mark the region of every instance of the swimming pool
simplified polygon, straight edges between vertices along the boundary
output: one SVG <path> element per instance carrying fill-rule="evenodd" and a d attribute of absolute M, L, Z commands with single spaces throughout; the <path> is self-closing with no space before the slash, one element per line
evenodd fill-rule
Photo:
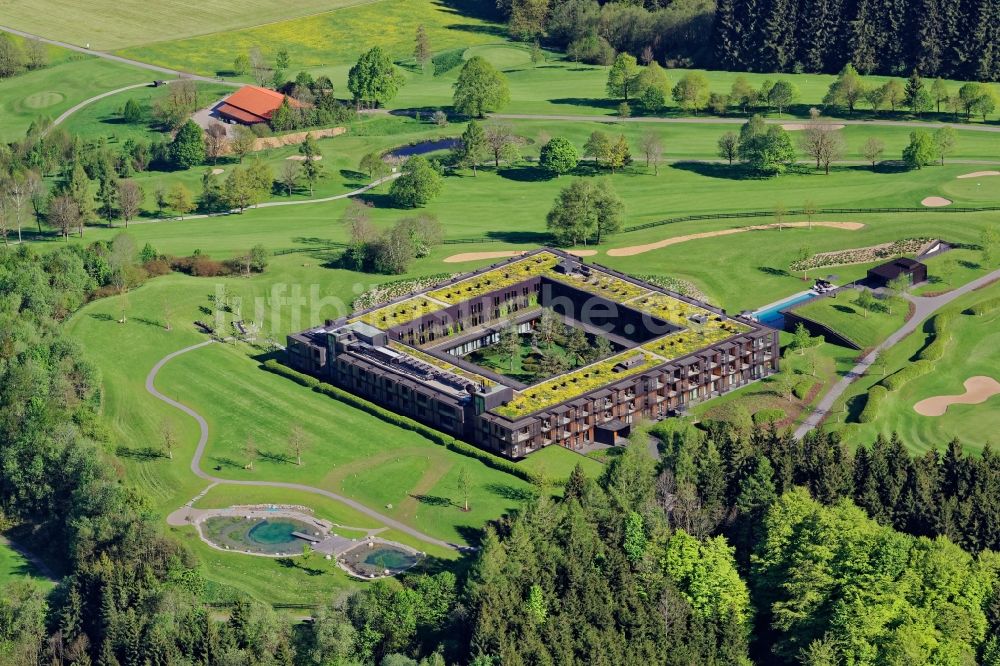
<path fill-rule="evenodd" d="M 819 296 L 814 291 L 808 291 L 793 296 L 754 313 L 757 321 L 767 326 L 779 329 L 783 329 L 784 325 L 784 318 L 780 311 L 801 303 L 811 300 Z"/>

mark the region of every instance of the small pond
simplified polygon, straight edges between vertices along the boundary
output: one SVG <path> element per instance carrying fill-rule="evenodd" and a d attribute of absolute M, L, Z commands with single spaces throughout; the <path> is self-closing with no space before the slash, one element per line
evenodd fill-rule
<path fill-rule="evenodd" d="M 304 541 L 294 536 L 294 532 L 314 533 L 316 528 L 301 521 L 285 517 L 269 519 L 249 519 L 231 516 L 220 516 L 207 518 L 201 526 L 205 538 L 224 549 L 265 554 L 297 554 L 301 552 Z"/>
<path fill-rule="evenodd" d="M 420 555 L 389 544 L 379 543 L 364 544 L 354 548 L 343 555 L 342 562 L 348 569 L 359 576 L 368 577 L 399 573 L 414 566 L 422 559 Z"/>
<path fill-rule="evenodd" d="M 394 158 L 406 158 L 417 155 L 422 155 L 443 150 L 450 150 L 456 147 L 461 141 L 456 138 L 444 138 L 440 139 L 426 141 L 399 147 L 392 150 L 385 154 L 385 159 Z"/>

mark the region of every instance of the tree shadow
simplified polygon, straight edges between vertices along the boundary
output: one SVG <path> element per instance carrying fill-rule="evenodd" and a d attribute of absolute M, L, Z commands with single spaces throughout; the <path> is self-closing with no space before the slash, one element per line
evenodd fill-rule
<path fill-rule="evenodd" d="M 237 469 L 244 469 L 244 465 L 237 462 L 231 458 L 224 456 L 214 456 L 209 458 L 216 463 L 216 471 L 220 470 L 224 467 L 229 467 Z"/>
<path fill-rule="evenodd" d="M 296 462 L 291 457 L 279 452 L 260 450 L 259 455 L 262 459 L 281 464 L 286 464 Z"/>
<path fill-rule="evenodd" d="M 575 106 L 593 107 L 606 110 L 610 112 L 616 112 L 620 103 L 615 100 L 596 98 L 572 97 L 566 98 L 557 98 L 550 100 L 552 104 Z M 569 71 L 590 71 L 594 68 L 570 68 Z"/>
<path fill-rule="evenodd" d="M 125 458 L 148 461 L 160 458 L 167 458 L 168 456 L 161 450 L 151 446 L 137 447 L 129 447 L 124 445 L 120 445 L 115 448 L 116 455 Z"/>
<path fill-rule="evenodd" d="M 757 270 L 768 275 L 775 277 L 792 277 L 788 270 L 773 267 L 765 266 L 758 266 Z"/>
<path fill-rule="evenodd" d="M 115 318 L 108 314 L 104 313 L 93 313 L 89 315 L 92 319 L 100 321 L 110 322 L 111 321 L 116 321 Z"/>
<path fill-rule="evenodd" d="M 550 173 L 542 169 L 535 166 L 521 166 L 519 167 L 510 167 L 502 168 L 496 171 L 497 175 L 505 179 L 517 182 L 537 182 L 553 180 L 554 176 Z"/>
<path fill-rule="evenodd" d="M 835 304 L 831 307 L 839 312 L 847 314 L 856 314 L 858 311 L 854 308 L 849 306 L 839 304 Z"/>
<path fill-rule="evenodd" d="M 366 183 L 368 177 L 365 173 L 350 169 L 341 169 L 339 172 L 342 178 L 356 184 L 362 184 Z"/>
<path fill-rule="evenodd" d="M 325 572 L 321 569 L 313 568 L 299 563 L 300 559 L 289 557 L 283 557 L 275 559 L 279 566 L 288 569 L 297 569 L 305 573 L 310 576 L 316 576 L 323 575 Z"/>
<path fill-rule="evenodd" d="M 727 180 L 747 180 L 753 177 L 743 165 L 737 164 L 730 165 L 727 163 L 689 161 L 679 161 L 671 165 L 672 168 L 698 174 L 706 177 Z"/>
<path fill-rule="evenodd" d="M 456 505 L 450 498 L 440 496 L 421 494 L 410 494 L 409 496 L 418 501 L 419 503 L 431 506 L 446 507 Z"/>
<path fill-rule="evenodd" d="M 498 483 L 491 483 L 486 486 L 486 490 L 505 499 L 520 502 L 525 502 L 534 498 L 535 494 L 529 489 L 516 487 L 511 485 Z"/>
<path fill-rule="evenodd" d="M 975 262 L 967 260 L 959 260 L 958 264 L 964 268 L 971 270 L 978 270 L 982 267 L 980 263 Z"/>
<path fill-rule="evenodd" d="M 488 35 L 502 39 L 507 39 L 507 30 L 499 26 L 489 25 L 477 25 L 471 24 L 458 23 L 454 24 L 449 24 L 444 26 L 445 29 L 476 34 Z"/>
<path fill-rule="evenodd" d="M 517 244 L 544 245 L 552 242 L 552 238 L 550 234 L 546 232 L 522 231 L 489 231 L 486 235 L 487 238 L 513 244 Z"/>

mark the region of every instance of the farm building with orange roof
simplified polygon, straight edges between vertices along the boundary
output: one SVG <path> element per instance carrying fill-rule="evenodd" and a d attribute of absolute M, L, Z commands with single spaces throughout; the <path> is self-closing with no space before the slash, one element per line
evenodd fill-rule
<path fill-rule="evenodd" d="M 269 122 L 275 110 L 279 108 L 286 96 L 278 92 L 260 87 L 247 85 L 241 88 L 222 102 L 215 110 L 217 115 L 228 121 L 248 125 Z M 300 103 L 292 98 L 288 98 L 289 105 L 296 108 L 301 107 Z"/>

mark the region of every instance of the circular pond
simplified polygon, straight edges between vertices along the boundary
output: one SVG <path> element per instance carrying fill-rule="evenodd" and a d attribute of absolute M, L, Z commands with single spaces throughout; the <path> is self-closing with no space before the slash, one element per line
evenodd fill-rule
<path fill-rule="evenodd" d="M 295 531 L 314 535 L 315 527 L 294 519 L 284 517 L 269 519 L 262 518 L 250 519 L 232 516 L 217 516 L 208 518 L 202 524 L 202 531 L 207 540 L 225 549 L 264 554 L 295 554 L 301 550 L 304 541 L 294 536 Z"/>
<path fill-rule="evenodd" d="M 410 568 L 419 563 L 422 558 L 419 554 L 385 543 L 375 543 L 356 547 L 344 554 L 342 560 L 345 567 L 354 574 L 364 577 L 382 576 L 388 574 L 395 574 Z"/>

